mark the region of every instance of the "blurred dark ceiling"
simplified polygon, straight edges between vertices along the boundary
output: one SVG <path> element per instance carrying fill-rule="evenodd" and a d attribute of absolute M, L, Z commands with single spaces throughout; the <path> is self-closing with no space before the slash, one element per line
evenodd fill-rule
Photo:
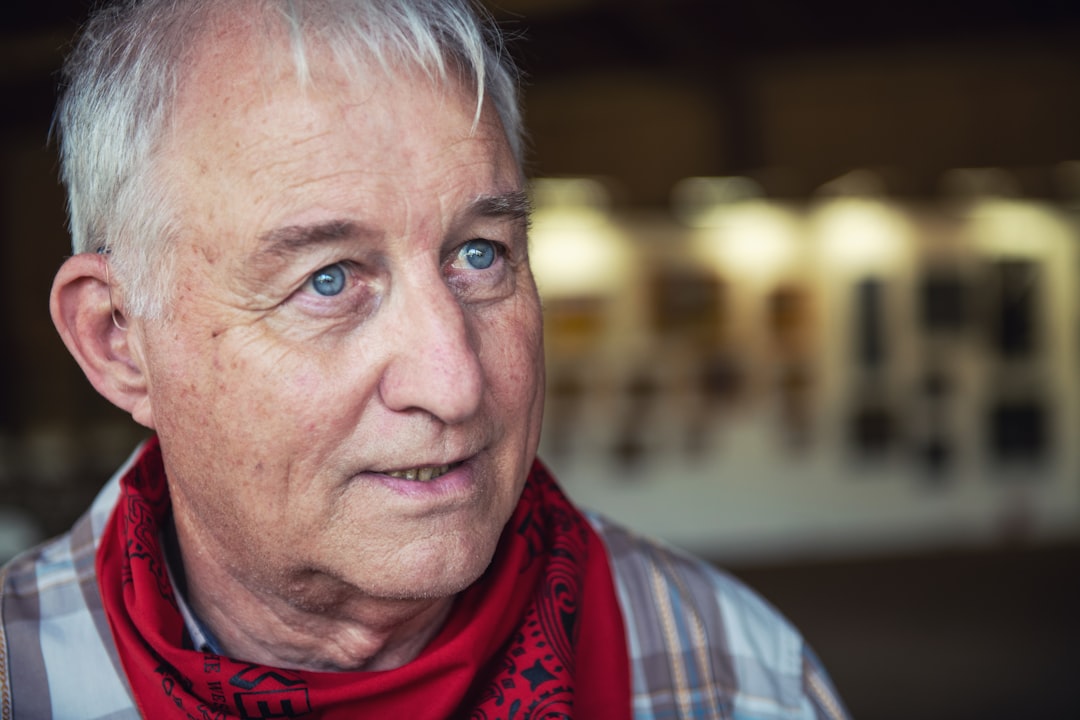
<path fill-rule="evenodd" d="M 911 0 L 901 3 L 878 0 L 756 0 L 752 2 L 719 2 L 715 0 L 483 0 L 504 27 L 520 36 L 511 47 L 532 82 L 590 67 L 594 69 L 647 67 L 659 71 L 679 71 L 696 75 L 719 70 L 735 59 L 779 54 L 895 44 L 909 45 L 972 42 L 992 43 L 996 38 L 1046 40 L 1076 38 L 1080 30 L 1080 3 L 1075 0 Z M 32 90 L 29 99 L 52 104 L 49 89 L 18 88 L 52 74 L 43 65 L 58 63 L 63 45 L 96 2 L 89 0 L 9 3 L 0 22 L 0 37 L 6 69 L 0 70 L 0 82 L 8 89 Z M 25 44 L 36 40 L 37 56 L 26 59 Z"/>
<path fill-rule="evenodd" d="M 514 26 L 513 18 L 520 18 L 527 40 L 522 60 L 528 69 L 543 72 L 570 70 L 583 63 L 605 62 L 622 65 L 647 65 L 661 69 L 698 62 L 707 64 L 733 56 L 896 43 L 943 42 L 1005 36 L 1056 34 L 1080 28 L 1080 2 L 1061 0 L 912 0 L 900 3 L 877 0 L 756 0 L 752 2 L 719 2 L 711 0 L 573 0 L 551 3 L 548 10 L 542 0 L 493 0 L 488 3 L 498 18 Z"/>
<path fill-rule="evenodd" d="M 845 167 L 889 163 L 922 166 L 928 176 L 945 167 L 969 164 L 1034 164 L 1075 158 L 1080 144 L 1073 129 L 1080 107 L 1069 87 L 1080 71 L 1080 0 L 911 0 L 901 3 L 878 0 L 761 0 L 725 3 L 715 0 L 482 0 L 514 38 L 510 48 L 526 74 L 528 123 L 536 138 L 537 171 L 560 173 L 629 173 L 609 158 L 627 154 L 615 144 L 631 142 L 637 164 L 654 177 L 649 188 L 638 182 L 638 199 L 661 200 L 672 180 L 684 174 L 742 171 L 776 162 L 807 168 L 813 183 Z M 44 134 L 55 102 L 55 74 L 68 41 L 93 4 L 92 0 L 9 3 L 0 22 L 0 93 L 16 99 L 0 116 L 0 127 Z M 662 135 L 663 113 L 679 112 L 655 94 L 660 87 L 695 87 L 696 102 L 709 104 L 699 121 L 714 123 L 716 144 L 650 169 L 642 152 L 652 141 L 646 130 Z M 750 96 L 754 69 L 776 58 L 795 68 L 819 58 L 831 58 L 834 66 L 880 68 L 867 89 L 835 83 L 836 73 L 787 79 L 787 99 L 765 116 L 760 96 Z M 565 87 L 590 72 L 596 87 L 614 87 L 621 96 L 604 95 L 617 124 L 637 124 L 619 136 L 605 137 L 612 124 L 589 126 L 591 90 L 575 95 Z M 794 130 L 833 138 L 834 148 L 820 142 L 831 163 L 789 149 L 790 128 L 766 128 L 797 111 L 807 121 Z M 969 54 L 989 78 L 1003 77 L 1000 91 L 974 88 L 983 81 L 974 71 L 958 70 L 957 51 Z M 944 114 L 936 127 L 894 117 L 917 105 Z M 630 98 L 612 77 L 622 73 L 654 96 Z M 1025 57 L 1051 54 L 1051 79 L 1042 79 L 1046 66 L 1025 64 Z M 816 107 L 789 93 L 796 82 L 815 93 Z M 858 115 L 870 101 L 883 103 L 876 115 Z M 895 51 L 890 60 L 875 66 L 875 53 Z M 589 135 L 588 143 L 566 142 L 572 133 Z M 943 91 L 937 78 L 961 78 Z M 543 92 L 553 87 L 561 94 L 557 103 Z M 875 131 L 875 144 L 856 142 Z M 895 69 L 913 67 L 911 76 Z M 911 90 L 904 82 L 928 89 Z M 1029 104 L 1026 92 L 1040 101 Z"/>
<path fill-rule="evenodd" d="M 828 46 L 903 41 L 931 41 L 1003 34 L 1036 33 L 1080 27 L 1080 4 L 1074 0 L 915 0 L 900 3 L 877 0 L 756 0 L 752 2 L 719 2 L 715 0 L 488 0 L 484 2 L 501 21 L 526 29 L 532 56 L 544 58 L 544 68 L 572 67 L 578 58 L 609 58 L 612 62 L 665 64 L 691 57 L 718 56 L 739 53 L 761 53 Z M 5 42 L 14 36 L 52 31 L 71 32 L 95 3 L 88 0 L 53 0 L 46 2 L 9 3 L 0 24 Z"/>

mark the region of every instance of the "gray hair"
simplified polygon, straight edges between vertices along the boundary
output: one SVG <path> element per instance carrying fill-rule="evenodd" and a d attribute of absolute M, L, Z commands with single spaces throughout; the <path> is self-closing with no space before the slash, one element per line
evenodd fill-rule
<path fill-rule="evenodd" d="M 63 91 L 54 122 L 60 138 L 61 177 L 67 189 L 69 223 L 74 253 L 109 252 L 113 273 L 123 285 L 126 314 L 153 318 L 166 312 L 170 291 L 177 225 L 169 180 L 154 155 L 170 128 L 170 117 L 194 49 L 212 17 L 227 9 L 247 4 L 270 20 L 276 17 L 291 39 L 293 64 L 302 84 L 310 79 L 305 43 L 320 43 L 351 77 L 362 70 L 363 60 L 373 60 L 390 73 L 410 65 L 445 83 L 450 75 L 475 85 L 477 119 L 486 96 L 496 110 L 520 169 L 523 155 L 523 135 L 518 98 L 518 76 L 497 28 L 483 10 L 466 0 L 120 0 L 93 15 L 64 66 Z"/>

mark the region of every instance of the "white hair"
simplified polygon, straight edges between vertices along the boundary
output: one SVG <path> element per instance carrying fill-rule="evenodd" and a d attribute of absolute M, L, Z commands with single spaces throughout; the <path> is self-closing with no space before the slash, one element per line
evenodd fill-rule
<path fill-rule="evenodd" d="M 107 252 L 113 273 L 123 288 L 124 312 L 132 316 L 157 317 L 168 310 L 177 225 L 171 187 L 165 170 L 154 158 L 169 128 L 172 111 L 195 48 L 212 17 L 241 5 L 283 24 L 291 41 L 293 65 L 302 84 L 310 80 L 308 45 L 325 46 L 348 76 L 356 76 L 372 59 L 389 72 L 415 67 L 443 83 L 466 81 L 475 87 L 477 120 L 486 97 L 496 110 L 520 169 L 524 145 L 515 69 L 505 52 L 501 36 L 490 18 L 468 0 L 119 0 L 99 11 L 89 20 L 64 67 L 63 91 L 54 122 L 60 138 L 61 177 L 67 189 L 69 222 L 74 253 Z"/>

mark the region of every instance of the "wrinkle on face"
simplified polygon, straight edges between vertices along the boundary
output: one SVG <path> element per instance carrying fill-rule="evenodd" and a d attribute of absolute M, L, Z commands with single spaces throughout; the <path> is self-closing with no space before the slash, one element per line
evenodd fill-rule
<path fill-rule="evenodd" d="M 345 636 L 403 598 L 450 598 L 484 571 L 521 491 L 539 436 L 544 382 L 539 304 L 527 261 L 528 198 L 507 141 L 492 108 L 473 126 L 473 95 L 463 88 L 434 90 L 430 80 L 414 74 L 359 79 L 353 85 L 328 76 L 300 93 L 293 76 L 265 72 L 240 45 L 231 44 L 227 78 L 208 60 L 194 70 L 193 92 L 183 99 L 172 146 L 165 148 L 180 195 L 186 245 L 178 255 L 177 311 L 168 323 L 146 323 L 151 393 L 174 498 L 179 540 L 191 558 L 222 558 L 222 567 L 192 564 L 193 587 L 213 586 L 242 605 L 258 597 L 260 626 L 241 628 L 259 637 L 281 625 L 311 630 L 311 638 Z M 466 460 L 476 487 L 451 504 L 418 503 L 396 494 L 377 476 L 383 471 Z M 473 285 L 452 261 L 463 242 L 488 235 L 507 246 L 505 284 Z M 478 383 L 459 403 L 452 421 L 432 410 L 437 393 L 453 391 L 437 375 L 454 369 L 455 356 L 476 363 Z M 339 262 L 357 268 L 355 295 L 326 298 L 305 285 L 312 272 Z M 391 407 L 380 392 L 395 372 L 415 375 L 411 407 Z M 354 623 L 327 626 L 290 612 L 336 607 Z M 469 296 L 469 287 L 494 287 L 490 296 Z M 204 610 L 208 598 L 195 597 L 196 610 Z"/>

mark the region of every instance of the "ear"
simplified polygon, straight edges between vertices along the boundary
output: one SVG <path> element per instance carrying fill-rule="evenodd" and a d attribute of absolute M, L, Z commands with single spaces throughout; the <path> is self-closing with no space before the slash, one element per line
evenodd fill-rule
<path fill-rule="evenodd" d="M 137 422 L 152 428 L 153 422 L 143 361 L 138 350 L 138 338 L 136 332 L 128 327 L 120 307 L 114 306 L 106 255 L 83 253 L 71 257 L 62 265 L 54 280 L 50 300 L 50 310 L 53 321 L 64 343 L 95 389 L 113 404 L 130 413 Z"/>

